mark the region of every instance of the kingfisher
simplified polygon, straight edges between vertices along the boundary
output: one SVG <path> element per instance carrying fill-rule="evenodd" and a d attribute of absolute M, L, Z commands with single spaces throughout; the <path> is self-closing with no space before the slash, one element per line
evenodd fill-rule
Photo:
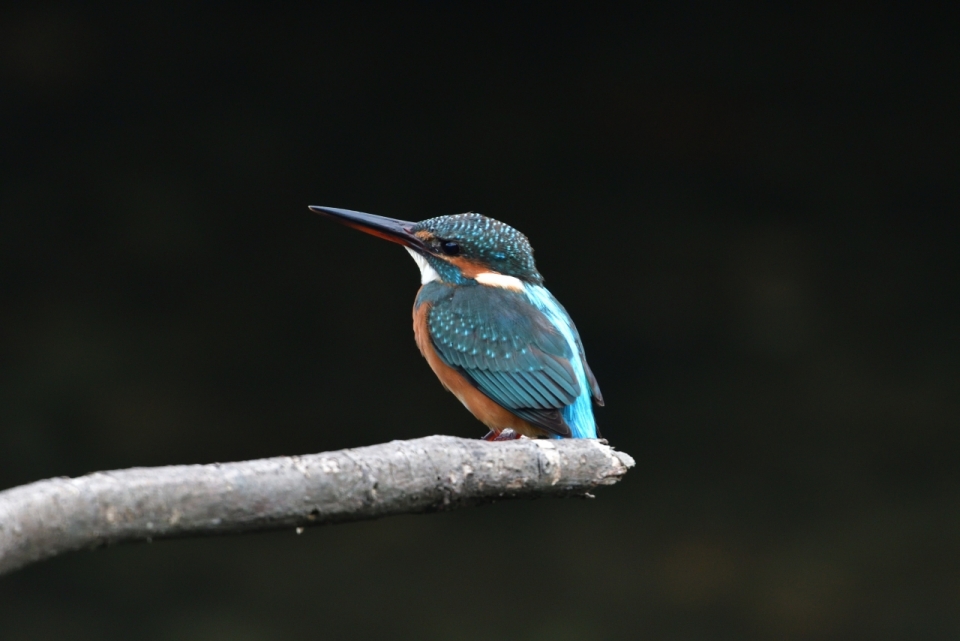
<path fill-rule="evenodd" d="M 477 213 L 449 215 L 411 222 L 343 209 L 310 205 L 312 211 L 369 234 L 404 246 L 421 270 L 421 286 L 412 309 L 416 345 L 439 380 L 490 431 L 483 438 L 490 441 L 520 438 L 599 438 L 591 403 L 605 404 L 596 380 L 588 365 L 579 333 L 567 311 L 543 285 L 544 279 L 537 270 L 529 240 L 513 227 Z"/>

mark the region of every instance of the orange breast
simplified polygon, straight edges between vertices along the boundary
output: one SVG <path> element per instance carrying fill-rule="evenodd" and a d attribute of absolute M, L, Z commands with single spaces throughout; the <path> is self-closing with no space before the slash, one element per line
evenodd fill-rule
<path fill-rule="evenodd" d="M 545 431 L 516 416 L 485 395 L 460 373 L 443 362 L 437 353 L 432 343 L 427 326 L 427 318 L 430 307 L 430 303 L 424 303 L 418 308 L 414 307 L 413 320 L 416 343 L 423 356 L 446 389 L 455 395 L 471 413 L 491 430 L 498 433 L 507 428 L 529 437 L 537 437 L 547 435 Z"/>

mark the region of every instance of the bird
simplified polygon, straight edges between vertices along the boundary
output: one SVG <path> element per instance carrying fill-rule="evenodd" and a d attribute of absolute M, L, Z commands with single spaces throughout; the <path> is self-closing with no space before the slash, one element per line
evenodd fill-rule
<path fill-rule="evenodd" d="M 413 306 L 414 336 L 418 349 L 441 382 L 489 431 L 483 438 L 491 442 L 522 438 L 599 438 L 592 405 L 604 405 L 599 385 L 586 360 L 578 330 L 566 310 L 546 288 L 534 262 L 532 247 L 524 234 L 502 222 L 474 212 L 434 217 L 417 223 L 345 209 L 310 205 L 309 210 L 355 229 L 405 247 L 420 269 L 421 285 Z"/>

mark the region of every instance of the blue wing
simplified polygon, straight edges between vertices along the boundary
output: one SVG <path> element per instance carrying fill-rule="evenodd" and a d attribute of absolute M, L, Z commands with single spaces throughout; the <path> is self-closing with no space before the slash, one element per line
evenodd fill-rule
<path fill-rule="evenodd" d="M 432 303 L 427 320 L 427 327 L 437 353 L 446 364 L 457 369 L 487 396 L 516 415 L 558 436 L 571 436 L 571 430 L 562 411 L 576 401 L 582 390 L 572 359 L 580 357 L 563 334 L 540 309 L 531 303 L 523 293 L 485 286 L 449 287 L 427 285 L 421 292 L 417 305 L 428 300 Z"/>

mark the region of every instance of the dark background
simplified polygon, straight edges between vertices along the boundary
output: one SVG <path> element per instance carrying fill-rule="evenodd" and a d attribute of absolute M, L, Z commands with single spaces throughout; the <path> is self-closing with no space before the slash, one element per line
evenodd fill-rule
<path fill-rule="evenodd" d="M 618 12 L 563 4 L 421 4 L 354 4 L 286 10 L 229 3 L 189 3 L 113 10 L 33 3 L 0 12 L 0 485 L 113 468 L 233 460 L 312 452 L 440 433 L 479 438 L 485 431 L 436 381 L 414 346 L 410 317 L 418 270 L 401 249 L 312 216 L 308 203 L 344 207 L 412 220 L 472 210 L 509 222 L 530 236 L 548 285 L 576 319 L 607 402 L 598 419 L 611 443 L 636 457 L 637 469 L 594 501 L 521 502 L 453 513 L 233 538 L 166 542 L 69 555 L 0 578 L 0 637 L 5 640 L 551 639 L 956 639 L 960 634 L 960 346 L 958 342 L 958 38 L 952 16 L 926 8 L 866 3 L 820 10 L 783 4 L 750 10 L 681 3 Z"/>

